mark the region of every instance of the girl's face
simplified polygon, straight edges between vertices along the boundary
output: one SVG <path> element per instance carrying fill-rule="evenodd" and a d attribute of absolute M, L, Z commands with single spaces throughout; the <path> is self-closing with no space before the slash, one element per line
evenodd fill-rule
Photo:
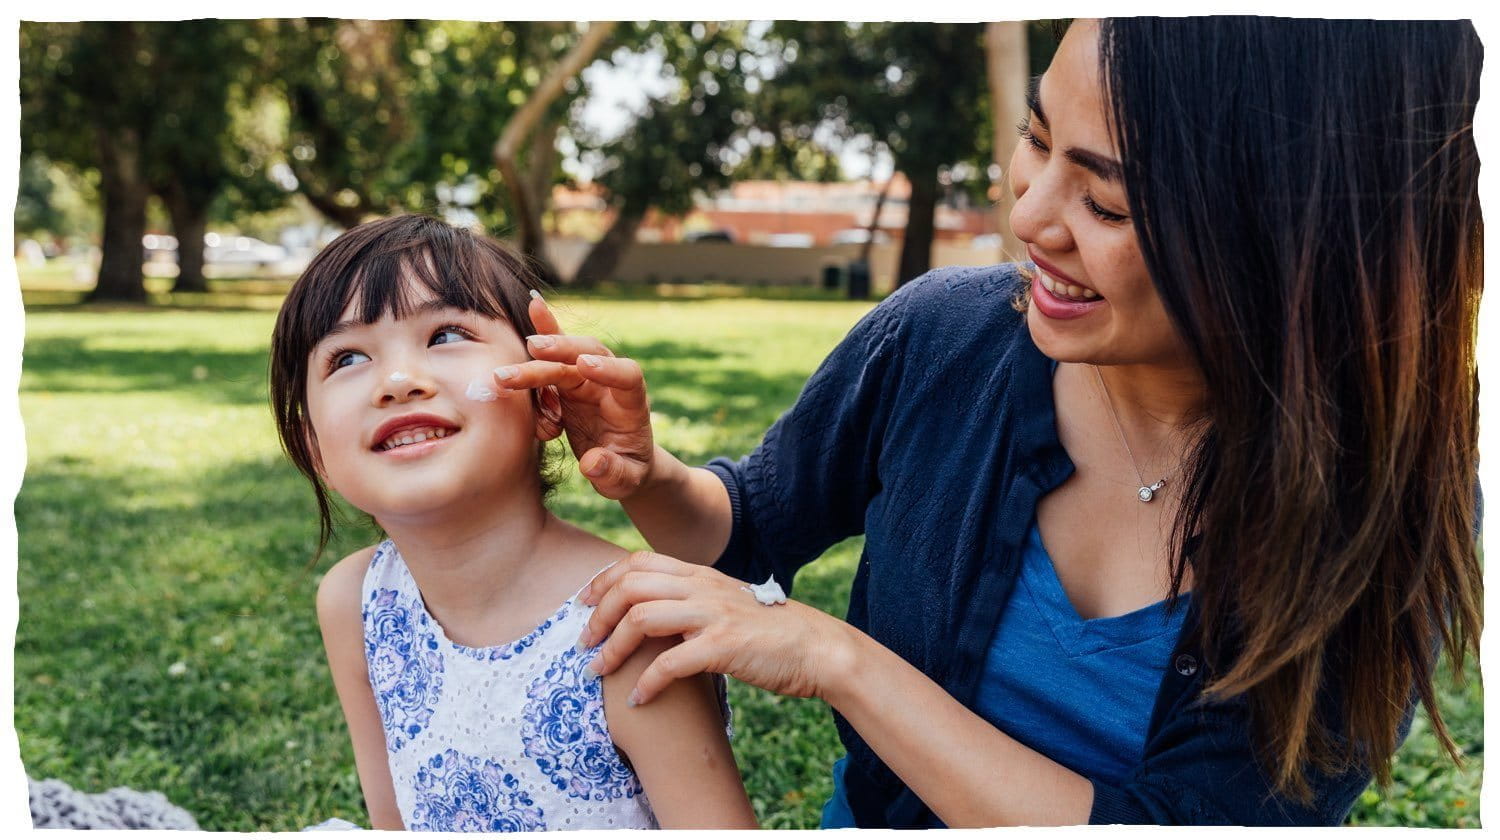
<path fill-rule="evenodd" d="M 1042 76 L 1024 134 L 1011 160 L 1010 181 L 1016 200 L 1009 223 L 1038 268 L 1027 318 L 1033 340 L 1046 355 L 1059 361 L 1104 364 L 1181 364 L 1187 357 L 1186 348 L 1169 319 L 1148 274 L 1128 212 L 1118 155 L 1110 134 L 1099 77 L 1098 26 L 1096 21 L 1079 21 L 1069 28 L 1047 72 Z"/>
<path fill-rule="evenodd" d="M 539 429 L 530 398 L 517 393 L 484 403 L 465 396 L 471 382 L 494 388 L 492 373 L 495 367 L 529 360 L 523 342 L 508 322 L 448 306 L 417 284 L 412 312 L 398 321 L 388 313 L 376 322 L 360 326 L 354 319 L 354 304 L 345 310 L 339 325 L 313 348 L 309 360 L 307 392 L 308 415 L 322 474 L 326 483 L 356 507 L 382 521 L 418 519 L 435 512 L 453 513 L 491 504 L 497 493 L 513 492 L 527 483 L 537 484 L 536 447 Z"/>

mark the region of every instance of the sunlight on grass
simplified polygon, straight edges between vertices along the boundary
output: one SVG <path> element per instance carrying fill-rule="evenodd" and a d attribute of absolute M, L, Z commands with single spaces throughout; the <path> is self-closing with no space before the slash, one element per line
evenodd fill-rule
<path fill-rule="evenodd" d="M 20 615 L 15 660 L 16 726 L 26 770 L 35 778 L 58 777 L 86 791 L 121 786 L 162 791 L 211 830 L 294 830 L 331 816 L 365 821 L 348 739 L 323 659 L 313 606 L 315 585 L 330 559 L 310 568 L 317 535 L 311 492 L 280 453 L 266 402 L 266 354 L 273 313 L 257 309 L 278 290 L 245 286 L 228 310 L 201 309 L 217 291 L 187 307 L 153 312 L 138 307 L 58 308 L 30 295 L 21 394 L 29 464 L 18 501 Z M 796 394 L 817 363 L 871 304 L 824 300 L 646 298 L 556 298 L 555 304 L 567 328 L 601 335 L 616 351 L 641 360 L 651 385 L 658 440 L 689 462 L 748 451 Z M 828 769 L 841 752 L 825 707 L 732 684 L 738 758 L 758 814 L 768 828 L 812 828 L 830 789 Z M 1482 754 L 1482 695 L 1475 679 L 1465 689 L 1442 695 L 1454 734 L 1471 757 L 1461 770 L 1442 759 L 1423 720 L 1407 743 L 1389 796 L 1367 793 L 1354 817 L 1361 824 L 1476 825 Z M 616 505 L 594 495 L 572 466 L 553 506 L 561 515 L 630 548 L 644 546 Z M 837 546 L 797 578 L 796 596 L 842 616 L 861 543 L 857 538 Z M 331 559 L 371 540 L 373 533 L 355 515 L 328 550 Z"/>

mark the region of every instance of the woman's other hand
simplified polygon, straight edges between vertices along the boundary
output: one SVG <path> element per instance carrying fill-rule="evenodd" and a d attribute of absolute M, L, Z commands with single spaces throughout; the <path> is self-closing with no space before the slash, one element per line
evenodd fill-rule
<path fill-rule="evenodd" d="M 663 652 L 641 675 L 631 696 L 632 703 L 647 703 L 672 681 L 699 673 L 721 673 L 785 696 L 822 697 L 852 660 L 856 631 L 844 622 L 795 600 L 773 605 L 762 604 L 743 582 L 706 567 L 647 552 L 637 552 L 598 575 L 582 596 L 586 604 L 597 605 L 578 642 L 586 648 L 605 640 L 591 667 L 606 675 L 626 660 L 645 638 L 681 635 L 685 641 Z"/>
<path fill-rule="evenodd" d="M 595 337 L 563 335 L 556 319 L 540 296 L 534 294 L 528 310 L 538 334 L 526 338 L 527 349 L 536 361 L 500 368 L 495 373 L 495 384 L 502 392 L 554 385 L 562 401 L 561 425 L 582 472 L 598 493 L 609 499 L 626 500 L 649 479 L 655 455 L 646 388 L 641 368 L 631 359 L 617 357 Z"/>

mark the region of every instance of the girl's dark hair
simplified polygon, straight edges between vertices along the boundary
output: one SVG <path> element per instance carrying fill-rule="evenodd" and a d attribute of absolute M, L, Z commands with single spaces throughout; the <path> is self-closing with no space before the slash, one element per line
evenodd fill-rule
<path fill-rule="evenodd" d="M 1311 796 L 1305 772 L 1367 768 L 1386 784 L 1406 708 L 1418 696 L 1449 755 L 1459 758 L 1435 701 L 1432 676 L 1441 651 L 1458 667 L 1467 650 L 1477 655 L 1482 581 L 1476 550 L 1477 391 L 1476 316 L 1482 285 L 1482 233 L 1473 124 L 1483 50 L 1470 23 L 1205 17 L 1113 19 L 1100 28 L 1101 77 L 1124 169 L 1130 212 L 1151 277 L 1207 381 L 1206 423 L 1188 462 L 1173 542 L 1173 595 L 1191 566 L 1193 596 L 1204 619 L 1197 632 L 1212 667 L 1206 697 L 1247 701 L 1260 759 L 1282 792 L 1304 801 Z"/>
<path fill-rule="evenodd" d="M 412 311 L 412 290 L 419 285 L 452 307 L 509 322 L 522 337 L 535 332 L 528 310 L 531 289 L 542 290 L 542 283 L 521 258 L 499 242 L 425 215 L 403 215 L 359 225 L 346 231 L 315 256 L 291 288 L 279 312 L 273 333 L 270 361 L 270 399 L 282 445 L 291 460 L 313 485 L 320 515 L 319 557 L 332 535 L 333 513 L 327 488 L 319 476 L 315 436 L 307 418 L 307 380 L 311 351 L 341 319 L 352 300 L 357 322 L 369 324 L 388 314 L 400 319 Z M 538 460 L 543 497 L 549 494 L 560 480 L 555 459 L 546 458 L 546 447 L 538 443 Z"/>

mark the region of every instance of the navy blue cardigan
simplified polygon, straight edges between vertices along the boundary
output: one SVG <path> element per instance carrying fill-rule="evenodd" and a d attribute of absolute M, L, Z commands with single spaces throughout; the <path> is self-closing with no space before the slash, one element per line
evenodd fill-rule
<path fill-rule="evenodd" d="M 1021 278 L 1014 266 L 938 270 L 905 286 L 865 316 L 809 379 L 796 403 L 773 425 L 756 451 L 737 461 L 719 458 L 708 465 L 727 487 L 735 515 L 730 542 L 716 567 L 746 581 L 762 581 L 771 573 L 790 591 L 795 572 L 843 538 L 864 533 L 865 543 L 852 590 L 847 620 L 924 672 L 960 702 L 973 707 L 986 650 L 1017 573 L 1024 537 L 1041 496 L 1061 484 L 1075 469 L 1056 436 L 1050 360 L 1034 346 L 1023 317 L 1010 306 Z M 1309 776 L 1316 796 L 1308 806 L 1277 796 L 1253 754 L 1244 702 L 1197 703 L 1208 670 L 1190 641 L 1196 617 L 1191 600 L 1185 626 L 1158 691 L 1140 763 L 1127 780 L 1114 784 L 1094 779 L 1092 823 L 1219 824 L 1340 824 L 1371 777 L 1368 771 Z M 838 714 L 834 718 L 850 757 L 846 779 L 851 806 L 861 827 L 920 827 L 929 811 Z M 922 726 L 920 711 L 912 710 L 911 726 Z M 1322 706 L 1332 712 L 1339 704 L 1325 696 Z"/>

